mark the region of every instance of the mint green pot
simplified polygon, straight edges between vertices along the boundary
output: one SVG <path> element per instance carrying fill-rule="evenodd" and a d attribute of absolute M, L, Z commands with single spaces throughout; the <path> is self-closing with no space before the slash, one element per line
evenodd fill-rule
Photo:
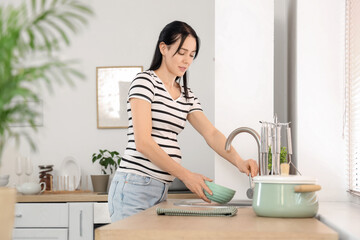
<path fill-rule="evenodd" d="M 291 181 L 295 179 L 291 177 L 289 181 L 286 181 L 288 177 L 275 177 L 276 181 L 271 181 L 271 179 L 275 179 L 271 176 L 261 176 L 254 178 L 255 185 L 253 201 L 252 205 L 253 209 L 258 216 L 267 217 L 299 218 L 313 217 L 317 214 L 319 206 L 316 191 L 304 192 L 295 192 L 295 187 L 300 185 L 303 186 L 307 184 L 313 184 L 316 182 L 308 181 L 303 182 L 299 181 Z M 308 185 L 311 186 L 319 186 L 317 185 Z"/>

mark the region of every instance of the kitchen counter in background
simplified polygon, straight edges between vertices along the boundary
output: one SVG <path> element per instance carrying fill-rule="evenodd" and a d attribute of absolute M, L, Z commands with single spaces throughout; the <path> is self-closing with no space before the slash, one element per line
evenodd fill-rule
<path fill-rule="evenodd" d="M 338 239 L 338 234 L 333 230 L 315 218 L 288 218 L 273 218 L 257 217 L 251 207 L 238 208 L 238 212 L 236 216 L 232 217 L 200 217 L 178 216 L 158 216 L 156 213 L 156 207 L 189 209 L 189 208 L 174 206 L 173 203 L 178 200 L 170 199 L 147 210 L 125 219 L 96 229 L 95 234 L 95 240 L 111 240 L 120 238 L 137 240 L 138 239 L 154 239 L 158 240 L 165 239 L 232 239 L 325 239 L 329 240 L 334 239 Z M 205 208 L 191 208 L 200 210 Z"/>
<path fill-rule="evenodd" d="M 86 192 L 84 193 L 74 193 L 54 194 L 50 193 L 35 195 L 27 195 L 17 194 L 17 203 L 23 203 L 28 202 L 26 203 L 37 202 L 108 202 L 108 194 L 100 194 L 93 192 Z M 196 194 L 188 193 L 169 193 L 168 196 L 169 199 L 183 199 L 185 198 L 190 199 L 197 198 Z"/>
<path fill-rule="evenodd" d="M 87 192 L 85 193 L 70 193 L 54 194 L 50 193 L 35 195 L 26 195 L 18 194 L 17 197 L 17 202 L 19 203 L 46 202 L 107 202 L 107 199 L 108 195 L 106 194 L 99 194 L 92 192 Z"/>
<path fill-rule="evenodd" d="M 339 235 L 339 239 L 344 240 L 351 240 L 360 239 L 360 230 L 359 226 L 360 220 L 360 205 L 355 203 L 347 202 L 320 202 L 319 206 L 318 219 L 330 227 L 337 231 Z"/>

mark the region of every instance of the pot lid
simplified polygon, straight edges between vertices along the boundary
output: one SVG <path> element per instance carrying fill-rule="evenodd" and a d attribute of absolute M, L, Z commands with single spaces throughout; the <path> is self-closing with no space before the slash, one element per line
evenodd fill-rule
<path fill-rule="evenodd" d="M 285 176 L 277 175 L 267 175 L 265 176 L 257 176 L 253 178 L 253 182 L 258 183 L 273 183 L 292 184 L 315 184 L 317 183 L 317 179 L 315 177 L 311 177 L 294 175 Z"/>

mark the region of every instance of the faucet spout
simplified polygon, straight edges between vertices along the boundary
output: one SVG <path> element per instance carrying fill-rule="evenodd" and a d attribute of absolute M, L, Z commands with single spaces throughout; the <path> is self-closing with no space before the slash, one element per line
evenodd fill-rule
<path fill-rule="evenodd" d="M 229 151 L 230 149 L 231 144 L 236 135 L 240 134 L 238 133 L 244 133 L 242 132 L 248 133 L 253 136 L 256 141 L 258 148 L 258 163 L 259 169 L 263 169 L 262 168 L 263 163 L 261 162 L 260 155 L 260 136 L 254 129 L 247 127 L 240 127 L 231 132 L 226 141 L 225 148 L 225 150 Z M 259 175 L 263 175 L 262 174 L 259 170 Z"/>

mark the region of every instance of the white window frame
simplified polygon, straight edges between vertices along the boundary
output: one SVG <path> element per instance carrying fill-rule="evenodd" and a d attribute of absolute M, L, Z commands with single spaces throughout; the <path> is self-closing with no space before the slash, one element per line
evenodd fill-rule
<path fill-rule="evenodd" d="M 360 13 L 360 1 L 356 0 L 346 0 L 346 49 L 345 90 L 345 94 L 344 135 L 346 146 L 346 154 L 348 170 L 348 191 L 355 195 L 360 196 Z"/>

